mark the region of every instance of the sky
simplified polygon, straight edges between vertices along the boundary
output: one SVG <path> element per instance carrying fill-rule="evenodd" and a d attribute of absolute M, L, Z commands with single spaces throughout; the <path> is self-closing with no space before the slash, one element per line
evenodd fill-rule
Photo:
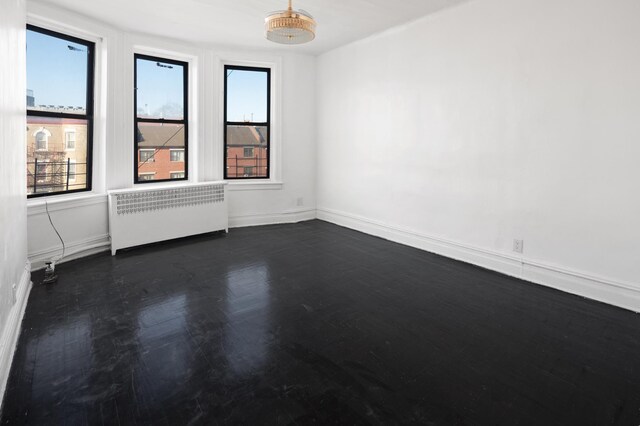
<path fill-rule="evenodd" d="M 138 58 L 136 61 L 137 73 L 137 106 L 140 115 L 156 118 L 175 119 L 183 119 L 184 108 L 183 91 L 185 67 L 179 65 Z"/>
<path fill-rule="evenodd" d="M 249 120 L 256 122 L 267 122 L 267 72 L 262 72 L 239 70 L 227 70 L 227 95 L 228 121 L 237 121 L 241 122 Z"/>
<path fill-rule="evenodd" d="M 35 105 L 44 105 L 86 107 L 87 61 L 87 48 L 82 45 L 28 30 L 27 35 L 27 87 L 34 91 Z M 162 63 L 141 59 L 137 59 L 138 110 L 154 117 L 181 119 L 183 112 L 183 67 L 174 64 Z M 267 122 L 267 73 L 241 70 L 228 70 L 228 120 L 241 122 L 251 120 L 255 122 Z"/>
<path fill-rule="evenodd" d="M 87 68 L 87 50 L 86 46 L 49 36 L 33 31 L 27 30 L 27 87 L 34 91 L 35 105 L 72 106 L 86 108 Z M 79 50 L 71 50 L 68 46 Z"/>

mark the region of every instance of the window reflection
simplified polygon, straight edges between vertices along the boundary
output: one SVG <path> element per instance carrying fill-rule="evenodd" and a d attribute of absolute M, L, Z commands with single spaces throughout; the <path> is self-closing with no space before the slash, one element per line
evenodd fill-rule
<path fill-rule="evenodd" d="M 244 375 L 263 366 L 268 358 L 269 331 L 271 320 L 271 302 L 270 279 L 268 266 L 262 262 L 257 264 L 241 265 L 229 271 L 226 277 L 226 283 L 227 293 L 225 309 L 228 319 L 225 324 L 224 335 L 225 354 L 231 368 L 239 375 Z"/>
<path fill-rule="evenodd" d="M 59 393 L 67 394 L 70 400 L 76 400 L 87 397 L 83 390 L 89 387 L 88 381 L 93 370 L 93 352 L 91 334 L 91 323 L 89 315 L 82 315 L 71 319 L 66 324 L 56 327 L 46 328 L 42 334 L 32 337 L 28 342 L 27 353 L 35 353 L 40 361 L 34 363 L 33 382 L 39 384 L 47 384 L 47 386 L 33 386 L 31 398 L 44 406 L 52 406 L 59 401 Z M 63 424 L 68 419 L 62 418 L 50 418 L 49 423 L 54 424 Z M 74 383 L 74 388 L 70 389 L 65 383 Z M 66 380 L 59 380 L 62 376 Z"/>
<path fill-rule="evenodd" d="M 157 304 L 147 306 L 138 313 L 138 322 L 137 337 L 141 360 L 145 367 L 135 369 L 138 382 L 145 381 L 152 395 L 160 397 L 164 395 L 170 395 L 177 382 L 181 382 L 191 374 L 190 365 L 188 358 L 191 348 L 178 338 L 184 337 L 186 326 L 187 301 L 184 293 L 160 300 Z M 152 381 L 149 375 L 149 371 L 153 372 Z"/>

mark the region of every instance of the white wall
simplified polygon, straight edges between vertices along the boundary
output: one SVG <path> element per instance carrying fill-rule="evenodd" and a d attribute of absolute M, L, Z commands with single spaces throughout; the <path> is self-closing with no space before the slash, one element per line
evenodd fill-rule
<path fill-rule="evenodd" d="M 197 157 L 190 164 L 191 181 L 222 180 L 222 127 L 220 123 L 223 90 L 220 60 L 237 60 L 261 63 L 273 63 L 279 68 L 275 76 L 279 83 L 274 88 L 274 97 L 278 99 L 277 122 L 272 124 L 278 140 L 273 152 L 278 151 L 277 175 L 270 184 L 229 185 L 230 227 L 297 221 L 315 217 L 315 67 L 315 57 L 290 53 L 286 51 L 263 52 L 240 50 L 224 46 L 190 45 L 178 41 L 125 32 L 68 11 L 32 2 L 28 4 L 29 22 L 51 28 L 97 42 L 98 61 L 96 79 L 98 89 L 96 131 L 94 142 L 94 191 L 82 195 L 47 197 L 52 218 L 65 240 L 68 259 L 107 249 L 109 245 L 106 190 L 132 187 L 133 69 L 133 51 L 142 48 L 163 53 L 184 55 L 190 62 L 191 88 L 190 153 Z M 41 267 L 44 261 L 61 254 L 61 245 L 46 216 L 43 198 L 28 202 L 29 254 L 35 268 Z M 303 205 L 297 205 L 301 197 Z"/>
<path fill-rule="evenodd" d="M 316 169 L 315 146 L 316 129 L 315 125 L 316 115 L 315 82 L 316 68 L 315 57 L 300 55 L 287 55 L 283 57 L 282 84 L 282 137 L 283 145 L 281 150 L 282 182 L 282 190 L 243 190 L 241 186 L 231 187 L 230 200 L 230 226 L 252 225 L 258 223 L 270 223 L 286 221 L 296 221 L 315 218 L 316 197 L 315 190 Z M 303 205 L 297 205 L 300 200 Z"/>
<path fill-rule="evenodd" d="M 19 331 L 19 327 L 30 286 L 26 239 L 27 232 L 26 221 L 26 178 L 24 172 L 24 166 L 26 151 L 26 141 L 24 131 L 26 124 L 24 113 L 26 105 L 25 20 L 26 19 L 25 0 L 7 0 L 2 2 L 2 11 L 0 15 L 0 154 L 0 253 L 0 400 L 3 396 L 10 365 Z"/>
<path fill-rule="evenodd" d="M 318 60 L 318 217 L 538 282 L 640 311 L 640 199 L 638 195 L 640 146 L 640 3 L 636 0 L 476 0 L 324 54 Z M 515 238 L 524 240 L 524 255 L 512 253 Z"/>

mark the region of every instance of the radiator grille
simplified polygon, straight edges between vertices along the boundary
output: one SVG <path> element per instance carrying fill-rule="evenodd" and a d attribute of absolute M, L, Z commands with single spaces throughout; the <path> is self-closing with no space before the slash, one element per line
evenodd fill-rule
<path fill-rule="evenodd" d="M 210 185 L 206 186 L 190 187 L 171 189 L 153 190 L 140 192 L 115 194 L 117 211 L 117 215 L 133 214 L 198 205 L 224 202 L 224 185 Z"/>

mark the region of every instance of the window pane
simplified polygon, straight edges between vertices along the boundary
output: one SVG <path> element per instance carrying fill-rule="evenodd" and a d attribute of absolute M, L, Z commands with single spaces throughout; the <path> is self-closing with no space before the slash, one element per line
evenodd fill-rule
<path fill-rule="evenodd" d="M 35 150 L 42 151 L 46 151 L 48 148 L 48 137 L 47 132 L 44 131 L 46 130 L 39 130 L 35 135 Z"/>
<path fill-rule="evenodd" d="M 170 151 L 170 161 L 175 162 L 184 162 L 184 150 L 175 150 L 175 149 Z"/>
<path fill-rule="evenodd" d="M 139 152 L 139 162 L 145 163 L 146 162 L 155 162 L 155 158 L 156 150 L 154 149 L 140 149 Z"/>
<path fill-rule="evenodd" d="M 76 177 L 76 164 L 75 160 L 70 160 L 68 164 L 67 163 L 68 169 L 69 179 L 75 181 Z"/>
<path fill-rule="evenodd" d="M 87 46 L 44 34 L 31 30 L 27 30 L 27 110 L 40 110 L 81 114 L 86 114 L 87 100 L 88 50 Z"/>
<path fill-rule="evenodd" d="M 27 142 L 27 190 L 28 194 L 55 192 L 83 189 L 87 189 L 87 120 L 50 117 L 27 116 L 26 138 Z M 67 144 L 66 136 L 72 129 L 75 137 L 73 150 L 66 150 Z M 68 171 L 73 173 L 68 176 Z"/>
<path fill-rule="evenodd" d="M 75 139 L 76 141 L 75 129 L 73 130 L 65 130 L 66 150 L 71 150 L 75 149 Z"/>
<path fill-rule="evenodd" d="M 254 122 L 263 123 L 267 122 L 268 90 L 268 71 L 251 71 L 235 69 L 227 69 L 227 122 Z"/>
<path fill-rule="evenodd" d="M 246 177 L 268 177 L 268 163 L 267 142 L 268 132 L 266 126 L 251 126 L 227 125 L 227 140 L 226 138 L 227 154 L 227 177 L 231 178 Z M 245 156 L 249 149 L 253 151 L 250 157 Z"/>
<path fill-rule="evenodd" d="M 185 163 L 172 161 L 171 156 L 172 150 L 183 150 L 185 145 L 184 124 L 153 123 L 139 123 L 137 129 L 138 163 L 138 180 L 149 180 L 149 173 L 153 174 L 152 180 L 164 180 L 171 179 L 171 172 L 185 172 Z"/>
<path fill-rule="evenodd" d="M 141 173 L 139 176 L 139 180 L 142 181 L 150 181 L 155 180 L 155 176 L 154 173 Z"/>
<path fill-rule="evenodd" d="M 136 58 L 137 118 L 159 118 L 179 120 L 184 119 L 184 86 L 185 66 L 140 58 Z"/>

